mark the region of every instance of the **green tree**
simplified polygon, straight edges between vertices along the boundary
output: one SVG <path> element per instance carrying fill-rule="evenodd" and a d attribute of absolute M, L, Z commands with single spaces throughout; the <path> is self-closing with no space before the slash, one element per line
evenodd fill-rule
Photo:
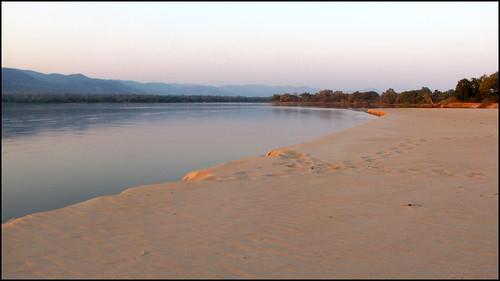
<path fill-rule="evenodd" d="M 295 102 L 299 100 L 298 96 L 293 94 L 286 93 L 280 96 L 280 102 Z"/>
<path fill-rule="evenodd" d="M 472 82 L 467 79 L 460 79 L 462 80 L 458 81 L 455 90 L 455 96 L 458 100 L 463 101 L 468 101 L 473 94 Z"/>
<path fill-rule="evenodd" d="M 499 89 L 498 72 L 496 72 L 488 76 L 484 75 L 481 79 L 479 87 L 479 94 L 481 98 L 481 101 L 498 102 Z"/>
<path fill-rule="evenodd" d="M 313 96 L 309 93 L 305 92 L 301 94 L 300 95 L 300 101 L 306 102 L 311 101 L 312 97 Z"/>
<path fill-rule="evenodd" d="M 423 97 L 421 93 L 421 90 L 412 90 L 408 91 L 404 91 L 399 94 L 397 99 L 397 103 L 402 104 L 418 104 L 425 103 L 425 99 Z"/>
<path fill-rule="evenodd" d="M 428 103 L 433 104 L 432 95 L 432 94 L 431 90 L 427 87 L 422 87 L 420 91 L 419 90 L 420 100 L 424 102 L 424 103 Z"/>
<path fill-rule="evenodd" d="M 316 94 L 317 96 L 318 101 L 323 102 L 328 102 L 333 100 L 333 91 L 331 90 L 321 90 L 320 92 Z"/>
<path fill-rule="evenodd" d="M 349 99 L 348 98 L 349 95 L 344 93 L 341 91 L 335 91 L 332 98 L 334 102 L 345 102 Z"/>
<path fill-rule="evenodd" d="M 398 95 L 391 87 L 384 92 L 382 93 L 381 98 L 382 103 L 389 104 L 393 104 L 396 102 Z"/>
<path fill-rule="evenodd" d="M 481 80 L 476 78 L 472 78 L 471 81 L 471 96 L 469 97 L 469 101 L 476 102 L 480 102 L 481 100 L 479 89 Z"/>

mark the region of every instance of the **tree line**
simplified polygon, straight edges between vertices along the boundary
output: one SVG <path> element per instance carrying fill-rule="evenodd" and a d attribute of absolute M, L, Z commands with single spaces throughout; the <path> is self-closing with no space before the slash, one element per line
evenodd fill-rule
<path fill-rule="evenodd" d="M 347 93 L 340 91 L 322 90 L 314 94 L 306 93 L 296 94 L 286 93 L 279 95 L 274 95 L 271 100 L 275 103 L 330 103 L 335 105 L 344 106 L 361 105 L 361 106 L 381 104 L 386 105 L 411 105 L 462 102 L 498 103 L 499 96 L 498 71 L 490 75 L 484 75 L 479 78 L 463 79 L 459 80 L 455 88 L 443 92 L 438 90 L 431 91 L 428 87 L 423 87 L 418 90 L 410 90 L 397 93 L 394 89 L 390 88 L 385 91 L 380 95 L 375 91 Z"/>
<path fill-rule="evenodd" d="M 498 83 L 498 71 L 490 75 L 484 75 L 478 78 L 464 79 L 459 80 L 455 88 L 442 92 L 438 90 L 431 91 L 427 86 L 417 90 L 411 90 L 398 93 L 392 88 L 386 90 L 380 95 L 374 91 L 347 93 L 340 91 L 322 90 L 314 94 L 306 93 L 290 93 L 278 94 L 271 97 L 220 96 L 202 95 L 148 95 L 126 94 L 104 95 L 76 94 L 51 94 L 47 93 L 29 94 L 2 94 L 2 102 L 11 103 L 98 103 L 102 102 L 119 103 L 165 103 L 196 102 L 248 102 L 301 103 L 330 104 L 344 106 L 395 105 L 404 105 L 402 106 L 460 102 L 497 103 L 499 98 Z"/>
<path fill-rule="evenodd" d="M 271 102 L 271 97 L 256 97 L 234 96 L 221 96 L 199 95 L 145 95 L 127 94 L 105 95 L 64 94 L 41 94 L 2 94 L 2 102 L 11 103 L 99 103 L 103 102 L 114 103 L 181 103 L 204 102 Z"/>

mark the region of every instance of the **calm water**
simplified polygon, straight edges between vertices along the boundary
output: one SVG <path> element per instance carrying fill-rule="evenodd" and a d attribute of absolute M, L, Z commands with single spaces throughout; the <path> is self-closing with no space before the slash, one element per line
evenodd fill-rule
<path fill-rule="evenodd" d="M 267 104 L 63 104 L 59 105 L 2 105 L 2 222 L 14 217 L 19 217 L 30 213 L 58 208 L 98 196 L 117 193 L 129 187 L 145 184 L 178 180 L 187 172 L 247 156 L 260 155 L 273 148 L 295 144 L 376 118 L 363 112 L 336 109 L 274 107 Z"/>

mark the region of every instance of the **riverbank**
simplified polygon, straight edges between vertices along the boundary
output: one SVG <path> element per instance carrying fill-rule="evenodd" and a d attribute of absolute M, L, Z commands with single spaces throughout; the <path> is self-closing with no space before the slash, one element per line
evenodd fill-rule
<path fill-rule="evenodd" d="M 388 277 L 411 278 L 498 278 L 498 110 L 442 109 L 384 109 L 387 115 L 355 127 L 302 144 L 270 151 L 267 155 L 242 159 L 203 170 L 200 177 L 189 177 L 182 181 L 131 188 L 117 195 L 100 197 L 61 209 L 30 215 L 2 224 L 2 278 L 9 278 L 231 278 L 383 278 Z"/>
<path fill-rule="evenodd" d="M 382 108 L 478 108 L 476 109 L 482 108 L 493 109 L 498 108 L 498 103 L 490 103 L 468 102 L 435 103 L 411 104 L 407 103 L 403 104 L 388 104 L 377 102 L 373 103 L 363 102 L 351 102 L 353 103 L 345 102 L 273 102 L 272 104 L 275 106 L 302 106 L 315 107 L 338 108 Z"/>

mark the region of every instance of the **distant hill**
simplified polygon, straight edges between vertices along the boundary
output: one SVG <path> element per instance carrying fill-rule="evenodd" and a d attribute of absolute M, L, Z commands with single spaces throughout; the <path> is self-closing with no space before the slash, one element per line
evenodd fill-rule
<path fill-rule="evenodd" d="M 364 89 L 358 90 L 358 92 L 372 92 L 370 91 L 377 92 L 379 94 L 381 94 L 383 91 L 380 90 L 375 88 L 366 88 Z"/>
<path fill-rule="evenodd" d="M 61 93 L 72 94 L 115 94 L 126 93 L 130 94 L 135 93 L 143 93 L 123 84 L 108 80 L 90 78 L 80 74 L 65 75 L 59 74 L 45 74 L 29 70 L 22 70 L 10 68 L 2 68 L 2 94 L 12 94 L 23 93 L 27 94 L 46 93 L 57 94 Z"/>
<path fill-rule="evenodd" d="M 118 80 L 111 80 L 91 78 L 81 74 L 75 74 L 67 75 L 52 73 L 54 74 L 46 74 L 30 70 L 24 70 L 12 68 L 2 68 L 2 94 L 74 94 L 97 95 L 126 94 L 161 95 L 198 95 L 231 96 L 264 97 L 287 92 L 292 93 L 298 93 L 307 92 L 314 93 L 320 89 L 303 86 L 299 87 L 291 86 L 244 85 L 211 86 L 192 84 L 160 83 L 143 83 L 134 81 Z"/>
<path fill-rule="evenodd" d="M 193 84 L 187 84 L 165 83 L 154 82 L 150 83 L 144 83 L 132 81 L 112 80 L 137 90 L 143 93 L 161 95 L 210 95 L 225 96 L 229 94 L 214 86 L 208 86 Z"/>
<path fill-rule="evenodd" d="M 351 93 L 349 94 L 356 92 L 356 91 L 359 92 L 378 92 L 376 93 L 381 94 L 383 91 L 380 90 L 375 88 L 363 88 L 365 89 L 351 90 L 344 91 L 344 93 Z"/>

